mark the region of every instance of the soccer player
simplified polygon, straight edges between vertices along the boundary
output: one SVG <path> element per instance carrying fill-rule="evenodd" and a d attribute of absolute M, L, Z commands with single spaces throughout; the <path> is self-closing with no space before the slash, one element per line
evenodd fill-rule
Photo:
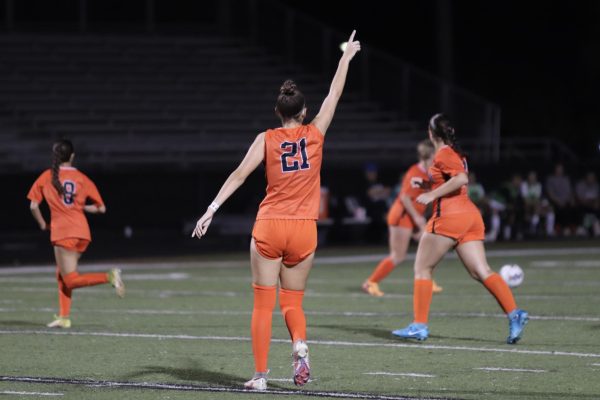
<path fill-rule="evenodd" d="M 393 269 L 405 259 L 410 241 L 412 236 L 419 241 L 425 228 L 426 221 L 424 217 L 426 206 L 416 202 L 417 196 L 427 190 L 428 182 L 427 170 L 432 162 L 434 149 L 432 143 L 428 140 L 422 140 L 417 147 L 419 162 L 411 166 L 406 172 L 403 178 L 400 191 L 388 213 L 387 220 L 389 236 L 389 242 L 390 254 L 379 263 L 372 273 L 362 285 L 362 290 L 374 297 L 381 297 L 385 294 L 379 289 L 379 283 L 389 275 Z M 433 292 L 438 293 L 444 290 L 433 281 Z"/>
<path fill-rule="evenodd" d="M 392 334 L 397 337 L 424 340 L 428 337 L 428 317 L 432 296 L 432 275 L 434 269 L 448 250 L 454 248 L 463 264 L 472 277 L 482 283 L 495 298 L 509 319 L 509 335 L 506 343 L 513 344 L 518 341 L 528 320 L 528 313 L 518 308 L 510 289 L 501 277 L 490 268 L 487 262 L 483 243 L 485 227 L 480 212 L 468 197 L 466 187 L 468 183 L 468 169 L 466 160 L 461 154 L 456 142 L 455 132 L 448 118 L 442 114 L 436 114 L 431 119 L 429 125 L 429 137 L 435 148 L 435 156 L 429 171 L 432 190 L 417 196 L 417 202 L 426 205 L 433 202 L 433 214 L 419 243 L 414 268 L 415 277 L 413 299 L 414 321 L 406 328 L 393 331 Z"/>
<path fill-rule="evenodd" d="M 310 369 L 306 336 L 306 322 L 302 302 L 307 279 L 312 266 L 317 242 L 316 222 L 319 210 L 320 174 L 324 137 L 333 117 L 338 102 L 342 94 L 350 62 L 360 48 L 360 43 L 354 40 L 355 32 L 353 30 L 340 61 L 329 91 L 317 115 L 309 125 L 303 124 L 306 114 L 305 98 L 293 81 L 288 80 L 283 83 L 274 109 L 283 126 L 258 134 L 241 163 L 225 182 L 204 215 L 199 219 L 192 235 L 201 238 L 206 232 L 216 211 L 242 184 L 248 175 L 264 162 L 267 182 L 267 193 L 260 205 L 253 230 L 250 249 L 254 302 L 251 325 L 252 346 L 255 364 L 255 374 L 244 386 L 249 389 L 267 390 L 267 363 L 271 336 L 272 314 L 276 301 L 278 282 L 280 308 L 292 340 L 293 378 L 295 385 L 302 386 L 309 381 Z"/>
<path fill-rule="evenodd" d="M 94 183 L 85 175 L 72 166 L 75 154 L 73 144 L 67 140 L 60 140 L 53 144 L 53 155 L 52 168 L 43 172 L 34 183 L 27 196 L 30 201 L 30 209 L 34 218 L 42 231 L 49 229 L 57 266 L 56 275 L 59 293 L 59 313 L 47 326 L 51 328 L 71 328 L 70 312 L 72 297 L 72 290 L 82 287 L 111 283 L 119 297 L 124 297 L 125 287 L 121 278 L 121 271 L 115 268 L 105 273 L 95 273 L 79 274 L 77 270 L 80 257 L 86 250 L 91 240 L 90 230 L 84 212 L 93 214 L 106 212 L 106 207 Z M 51 214 L 49 228 L 38 206 L 44 199 L 47 201 Z M 86 204 L 86 199 L 90 199 L 92 204 Z"/>

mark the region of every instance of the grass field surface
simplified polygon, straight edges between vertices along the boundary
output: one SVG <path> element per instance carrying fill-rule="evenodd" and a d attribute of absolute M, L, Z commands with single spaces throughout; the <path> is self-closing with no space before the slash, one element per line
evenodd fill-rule
<path fill-rule="evenodd" d="M 406 326 L 412 318 L 412 261 L 406 261 L 380 286 L 386 294 L 383 298 L 371 298 L 360 291 L 360 285 L 373 268 L 379 255 L 372 253 L 328 251 L 320 253 L 310 278 L 305 300 L 313 380 L 300 392 L 291 381 L 291 343 L 279 310 L 275 310 L 270 358 L 269 392 L 264 394 L 242 391 L 242 383 L 254 374 L 249 329 L 252 306 L 252 291 L 247 256 L 238 254 L 181 260 L 159 260 L 120 264 L 128 291 L 125 299 L 118 299 L 109 285 L 78 289 L 74 293 L 71 330 L 52 330 L 45 327 L 58 307 L 53 267 L 0 268 L 0 397 L 15 398 L 126 399 L 215 399 L 326 398 L 394 399 L 409 398 L 486 399 L 599 399 L 600 393 L 600 248 L 506 249 L 490 252 L 490 261 L 496 270 L 505 263 L 517 263 L 525 270 L 525 283 L 514 291 L 519 306 L 530 312 L 531 318 L 521 342 L 513 346 L 505 344 L 509 326 L 497 303 L 482 286 L 471 279 L 455 258 L 449 256 L 436 270 L 436 281 L 445 288 L 443 293 L 434 296 L 430 320 L 430 338 L 424 342 L 394 340 L 389 331 Z M 86 263 L 84 258 L 80 272 L 110 268 L 114 263 Z"/>

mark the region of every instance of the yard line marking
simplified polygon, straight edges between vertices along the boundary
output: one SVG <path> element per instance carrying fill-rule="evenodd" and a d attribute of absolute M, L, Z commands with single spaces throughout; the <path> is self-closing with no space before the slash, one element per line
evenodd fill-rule
<path fill-rule="evenodd" d="M 537 268 L 567 268 L 571 267 L 582 268 L 595 268 L 600 267 L 600 260 L 582 260 L 572 261 L 564 260 L 566 261 L 546 260 L 536 260 L 529 263 L 530 267 Z"/>
<path fill-rule="evenodd" d="M 227 315 L 238 316 L 251 315 L 253 311 L 213 310 L 172 310 L 164 309 L 160 310 L 156 309 L 87 309 L 71 308 L 75 312 L 79 311 L 87 313 L 143 315 L 204 315 L 227 316 Z M 412 316 L 412 313 L 406 312 L 366 312 L 344 311 L 337 312 L 331 311 L 305 311 L 305 315 L 318 316 L 359 317 L 401 317 Z M 570 321 L 593 322 L 600 322 L 600 317 L 582 316 L 551 316 L 529 315 L 530 320 L 555 321 Z M 491 318 L 506 318 L 506 315 L 498 313 L 463 313 L 441 312 L 433 312 L 429 314 L 436 317 Z M 41 313 L 54 312 L 57 311 L 52 307 L 31 308 L 27 309 L 21 308 L 16 308 L 0 307 L 0 313 L 10 313 L 37 312 Z M 272 314 L 279 314 L 279 311 L 274 310 Z"/>
<path fill-rule="evenodd" d="M 231 386 L 217 386 L 190 384 L 184 384 L 149 382 L 105 381 L 100 381 L 89 379 L 81 379 L 37 377 L 0 376 L 0 381 L 33 383 L 48 384 L 61 384 L 80 385 L 97 387 L 118 388 L 128 388 L 198 392 L 236 393 L 254 395 L 260 394 L 261 396 L 266 394 L 275 395 L 302 396 L 313 397 L 376 400 L 453 400 L 449 398 L 430 398 L 432 397 L 423 398 L 389 395 L 382 395 L 367 393 L 318 391 L 302 390 L 269 389 L 265 391 L 258 392 Z"/>
<path fill-rule="evenodd" d="M 44 396 L 62 396 L 65 394 L 63 393 L 40 392 L 35 392 L 15 391 L 0 391 L 0 394 L 4 394 L 23 395 Z"/>
<path fill-rule="evenodd" d="M 175 272 L 159 274 L 146 274 L 130 272 L 126 276 L 127 281 L 170 281 L 189 280 L 189 273 Z M 0 282 L 15 283 L 55 283 L 57 278 L 51 277 L 44 277 L 40 276 L 38 277 L 14 277 L 2 278 Z"/>
<path fill-rule="evenodd" d="M 189 261 L 155 262 L 130 262 L 92 263 L 83 265 L 80 272 L 93 271 L 104 271 L 110 268 L 118 267 L 127 271 L 136 269 L 143 270 L 161 270 L 211 268 L 217 269 L 247 267 L 250 262 L 246 259 L 241 260 Z M 541 248 L 527 249 L 502 249 L 486 251 L 486 257 L 491 258 L 498 257 L 537 256 L 600 255 L 600 247 L 575 248 L 555 248 L 545 249 Z M 386 253 L 379 254 L 344 256 L 319 256 L 315 258 L 315 265 L 345 264 L 352 263 L 376 262 L 390 255 Z M 47 264 L 15 267 L 0 268 L 0 275 L 28 274 L 55 271 L 56 266 Z M 405 259 L 414 260 L 416 253 L 409 253 Z M 448 253 L 446 257 L 452 259 L 457 259 L 456 253 Z"/>
<path fill-rule="evenodd" d="M 547 370 L 533 369 L 526 369 L 510 368 L 488 367 L 483 367 L 479 368 L 474 368 L 474 370 L 494 371 L 513 372 L 524 372 L 539 373 L 543 373 L 548 372 Z"/>
<path fill-rule="evenodd" d="M 140 294 L 144 298 L 165 298 L 186 296 L 195 297 L 205 296 L 218 297 L 251 297 L 252 291 L 222 291 L 192 290 L 156 290 L 128 289 L 127 294 Z M 525 294 L 519 295 L 519 299 L 536 300 L 546 300 L 569 299 L 576 297 L 584 297 L 587 299 L 600 299 L 600 295 L 586 294 L 588 293 L 578 294 L 573 293 L 562 295 L 529 295 Z M 316 292 L 309 289 L 305 293 L 305 297 L 326 298 L 366 298 L 365 293 L 336 293 Z M 10 286 L 1 289 L 4 291 L 33 293 L 40 292 L 56 292 L 56 288 L 46 287 L 20 287 Z M 382 301 L 389 301 L 397 299 L 412 299 L 413 296 L 408 294 L 388 294 L 377 300 Z M 450 295 L 454 298 L 475 299 L 490 298 L 487 294 L 482 292 L 481 294 L 456 294 Z M 105 294 L 111 291 L 107 288 L 85 288 L 86 294 L 96 294 L 100 293 Z"/>
<path fill-rule="evenodd" d="M 375 347 L 398 348 L 406 348 L 426 350 L 448 350 L 482 352 L 506 353 L 535 355 L 564 356 L 588 358 L 600 358 L 600 354 L 596 353 L 586 353 L 559 351 L 532 350 L 512 348 L 494 348 L 461 346 L 417 344 L 374 342 L 356 342 L 325 340 L 312 340 L 308 343 L 315 345 L 322 345 L 352 347 Z M 227 341 L 251 341 L 250 337 L 224 336 L 208 336 L 186 335 L 133 333 L 105 332 L 30 330 L 0 330 L 0 334 L 11 335 L 20 335 L 24 334 L 35 335 L 48 335 L 114 337 L 143 338 L 165 340 L 204 340 Z M 279 339 L 273 338 L 270 342 L 289 344 L 289 339 Z"/>
<path fill-rule="evenodd" d="M 367 375 L 373 375 L 394 376 L 400 376 L 415 377 L 434 378 L 437 376 L 429 374 L 411 373 L 400 373 L 380 372 L 368 372 L 362 374 Z"/>

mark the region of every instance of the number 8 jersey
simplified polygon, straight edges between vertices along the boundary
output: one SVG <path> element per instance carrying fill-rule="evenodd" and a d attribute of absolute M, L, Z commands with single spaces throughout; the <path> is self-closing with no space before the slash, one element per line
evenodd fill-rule
<path fill-rule="evenodd" d="M 266 195 L 260 205 L 256 220 L 267 219 L 296 219 L 317 220 L 319 212 L 320 190 L 320 174 L 324 136 L 313 124 L 289 128 L 282 128 L 267 130 L 265 134 L 265 155 L 264 160 L 267 182 Z"/>
<path fill-rule="evenodd" d="M 29 200 L 40 203 L 45 199 L 49 206 L 51 214 L 51 221 L 50 226 L 52 243 L 67 238 L 77 238 L 91 240 L 91 236 L 89 226 L 83 210 L 88 197 L 94 205 L 100 206 L 104 204 L 102 199 L 94 183 L 83 173 L 72 167 L 60 167 L 59 178 L 64 190 L 64 194 L 60 195 L 52 184 L 52 177 L 51 170 L 44 171 L 34 183 L 27 196 Z"/>

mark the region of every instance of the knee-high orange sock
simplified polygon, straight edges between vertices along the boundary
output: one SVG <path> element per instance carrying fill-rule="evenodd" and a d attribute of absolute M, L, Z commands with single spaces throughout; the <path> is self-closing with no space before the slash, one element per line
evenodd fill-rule
<path fill-rule="evenodd" d="M 293 343 L 298 340 L 306 341 L 306 320 L 302 305 L 304 291 L 290 290 L 281 288 L 279 292 L 279 298 L 280 308 Z"/>
<path fill-rule="evenodd" d="M 371 282 L 377 283 L 387 277 L 394 268 L 395 266 L 391 258 L 392 257 L 386 257 L 379 263 L 371 275 L 368 279 Z"/>
<path fill-rule="evenodd" d="M 488 290 L 495 298 L 506 314 L 510 313 L 517 308 L 512 292 L 506 283 L 499 274 L 494 273 L 482 282 Z"/>
<path fill-rule="evenodd" d="M 414 318 L 414 322 L 417 323 L 428 324 L 428 317 L 433 291 L 433 281 L 429 279 L 415 279 L 414 284 L 413 302 Z"/>
<path fill-rule="evenodd" d="M 276 300 L 276 286 L 269 287 L 253 284 L 254 292 L 254 304 L 251 325 L 252 347 L 255 363 L 255 372 L 262 373 L 267 373 L 268 356 L 271 338 L 272 320 L 272 315 Z"/>
<path fill-rule="evenodd" d="M 71 303 L 71 299 L 72 291 L 66 285 L 60 274 L 59 268 L 57 266 L 56 275 L 58 286 L 59 310 L 59 317 L 68 317 L 70 314 Z"/>
<path fill-rule="evenodd" d="M 108 275 L 107 273 L 94 273 L 80 274 L 76 271 L 63 275 L 62 277 L 65 284 L 68 289 L 75 289 L 80 287 L 91 286 L 107 283 L 109 282 Z"/>

